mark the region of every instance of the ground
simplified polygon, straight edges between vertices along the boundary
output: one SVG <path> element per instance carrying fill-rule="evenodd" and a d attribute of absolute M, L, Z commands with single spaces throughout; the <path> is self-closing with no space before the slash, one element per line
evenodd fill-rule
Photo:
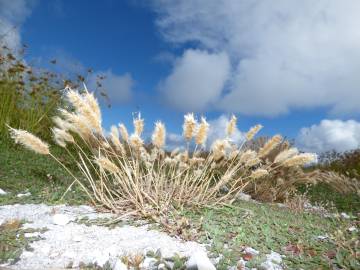
<path fill-rule="evenodd" d="M 310 190 L 309 194 L 313 203 L 325 201 L 330 198 L 334 198 L 336 208 L 331 208 L 331 215 L 292 210 L 282 205 L 240 201 L 234 205 L 217 208 L 200 209 L 180 212 L 180 215 L 188 219 L 196 229 L 195 240 L 205 243 L 211 243 L 210 253 L 215 257 L 222 256 L 216 269 L 225 269 L 236 264 L 239 259 L 249 260 L 246 266 L 255 266 L 260 264 L 265 254 L 274 251 L 284 255 L 283 261 L 289 269 L 334 269 L 334 265 L 341 269 L 356 269 L 359 265 L 359 253 L 358 232 L 349 228 L 359 229 L 359 197 L 355 195 L 345 197 L 330 191 L 326 197 L 323 192 L 327 187 L 320 187 Z M 89 204 L 85 195 L 76 187 L 61 200 L 63 194 L 72 180 L 61 167 L 48 157 L 36 155 L 11 144 L 0 142 L 0 188 L 4 190 L 9 194 L 0 196 L 0 205 L 34 203 L 42 203 L 53 205 L 65 203 L 70 205 Z M 19 226 L 11 226 L 7 225 L 1 227 L 1 236 L 0 261 L 10 257 L 17 258 L 20 251 L 29 247 L 29 242 L 35 239 L 14 238 L 14 235 L 26 233 Z M 245 247 L 252 247 L 260 252 L 260 256 L 253 256 L 243 251 Z M 15 194 L 30 192 L 30 196 L 19 197 Z M 332 213 L 347 212 L 350 217 L 338 215 Z M 53 151 L 62 151 L 57 148 Z"/>

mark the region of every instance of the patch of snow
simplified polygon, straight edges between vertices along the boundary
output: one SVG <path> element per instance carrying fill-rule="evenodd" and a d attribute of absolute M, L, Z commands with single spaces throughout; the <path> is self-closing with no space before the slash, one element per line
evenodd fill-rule
<path fill-rule="evenodd" d="M 29 192 L 25 192 L 27 193 L 20 193 L 15 196 L 18 197 L 18 198 L 31 196 L 31 193 Z"/>
<path fill-rule="evenodd" d="M 2 189 L 0 187 L 0 195 L 6 195 L 8 193 L 6 192 Z"/>
<path fill-rule="evenodd" d="M 53 223 L 53 224 L 63 226 L 69 223 L 71 220 L 67 215 L 63 214 L 55 214 L 52 219 Z"/>

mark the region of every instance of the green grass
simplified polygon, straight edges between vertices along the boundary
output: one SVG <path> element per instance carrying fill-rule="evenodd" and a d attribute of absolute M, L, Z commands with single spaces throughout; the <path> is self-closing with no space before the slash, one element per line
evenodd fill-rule
<path fill-rule="evenodd" d="M 213 254 L 223 254 L 224 258 L 217 269 L 225 269 L 229 266 L 233 266 L 243 256 L 242 247 L 248 246 L 256 249 L 264 255 L 272 250 L 287 256 L 283 259 L 289 269 L 331 269 L 331 262 L 347 269 L 359 269 L 360 265 L 350 253 L 350 248 L 340 248 L 341 241 L 337 238 L 331 239 L 337 230 L 341 230 L 346 240 L 350 242 L 352 238 L 356 238 L 356 234 L 345 231 L 352 225 L 350 221 L 331 218 L 325 218 L 315 214 L 305 213 L 296 213 L 286 208 L 264 204 L 257 204 L 250 202 L 240 202 L 234 206 L 215 209 L 209 209 L 199 212 L 188 212 L 184 214 L 194 222 L 199 221 L 202 216 L 202 241 L 207 242 L 211 238 L 213 242 L 212 249 Z M 264 259 L 260 256 L 249 261 L 248 266 L 256 266 Z M 316 236 L 330 235 L 330 239 L 319 241 Z M 334 259 L 330 260 L 326 254 L 332 253 L 336 254 Z M 288 253 L 285 248 L 293 250 Z"/>
<path fill-rule="evenodd" d="M 38 155 L 24 149 L 23 147 L 15 145 L 8 141 L 0 140 L 0 188 L 9 193 L 4 196 L 0 196 L 0 205 L 19 203 L 37 203 L 56 204 L 60 203 L 77 204 L 86 202 L 86 198 L 83 192 L 80 191 L 79 187 L 75 185 L 72 191 L 67 194 L 64 200 L 60 200 L 67 188 L 72 182 L 72 178 L 68 175 L 66 171 L 53 160 L 47 156 Z M 65 164 L 67 161 L 66 154 L 61 152 L 60 148 L 52 148 L 52 151 L 63 157 Z M 27 192 L 31 192 L 31 196 L 19 198 L 15 194 Z"/>

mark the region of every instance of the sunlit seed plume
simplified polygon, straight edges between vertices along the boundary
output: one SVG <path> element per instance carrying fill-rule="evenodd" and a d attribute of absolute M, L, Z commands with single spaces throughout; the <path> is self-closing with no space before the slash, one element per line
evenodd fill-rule
<path fill-rule="evenodd" d="M 204 162 L 205 159 L 200 157 L 193 157 L 188 161 L 190 161 L 190 165 L 198 165 Z"/>
<path fill-rule="evenodd" d="M 156 122 L 154 131 L 152 135 L 152 143 L 158 148 L 162 148 L 165 144 L 166 136 L 166 132 L 165 125 L 161 122 Z"/>
<path fill-rule="evenodd" d="M 76 113 L 71 113 L 63 109 L 59 109 L 60 112 L 67 121 L 71 123 L 71 128 L 70 130 L 76 133 L 81 137 L 86 140 L 87 139 L 92 135 L 92 131 L 88 124 L 88 120 L 83 117 L 83 116 L 75 114 Z"/>
<path fill-rule="evenodd" d="M 62 147 L 65 147 L 66 145 L 66 143 L 74 143 L 75 141 L 72 135 L 70 134 L 66 131 L 65 130 L 54 127 L 53 129 L 52 127 L 52 131 L 54 138 L 55 142 Z"/>
<path fill-rule="evenodd" d="M 187 163 L 181 162 L 180 161 L 179 168 L 181 170 L 185 170 L 189 168 L 189 165 Z"/>
<path fill-rule="evenodd" d="M 263 126 L 258 124 L 259 125 L 256 125 L 249 130 L 246 134 L 246 138 L 248 141 L 253 139 L 256 134 L 263 128 Z"/>
<path fill-rule="evenodd" d="M 173 149 L 170 155 L 171 157 L 175 157 L 179 152 L 180 150 L 181 149 L 177 147 L 176 149 L 175 147 L 174 151 Z"/>
<path fill-rule="evenodd" d="M 140 149 L 143 145 L 143 141 L 139 135 L 137 134 L 133 134 L 130 136 L 129 143 L 130 141 L 130 146 L 137 151 L 141 150 Z"/>
<path fill-rule="evenodd" d="M 297 148 L 289 148 L 291 149 L 286 149 L 279 153 L 274 160 L 275 163 L 281 163 L 290 158 L 298 154 L 299 153 Z"/>
<path fill-rule="evenodd" d="M 95 163 L 97 163 L 101 169 L 105 170 L 111 173 L 118 173 L 120 170 L 118 166 L 117 166 L 111 161 L 106 157 L 102 156 L 100 156 L 95 158 Z"/>
<path fill-rule="evenodd" d="M 48 144 L 44 142 L 40 139 L 34 135 L 24 130 L 16 129 L 9 127 L 10 134 L 12 138 L 17 143 L 22 145 L 26 148 L 35 152 L 39 154 L 45 155 L 49 155 L 50 153 Z"/>
<path fill-rule="evenodd" d="M 209 125 L 205 118 L 203 117 L 202 116 L 201 120 L 200 124 L 199 124 L 197 132 L 195 138 L 195 142 L 197 145 L 201 145 L 204 146 L 206 142 L 208 134 L 209 126 Z"/>
<path fill-rule="evenodd" d="M 300 166 L 316 161 L 317 156 L 315 155 L 317 154 L 309 153 L 303 153 L 294 156 L 284 161 L 282 164 L 287 167 Z"/>
<path fill-rule="evenodd" d="M 158 148 L 154 148 L 151 150 L 150 159 L 151 161 L 155 161 L 157 158 L 159 154 L 159 150 Z"/>
<path fill-rule="evenodd" d="M 120 124 L 119 127 L 120 133 L 123 140 L 123 141 L 128 142 L 129 138 L 129 136 L 126 126 L 124 124 Z"/>
<path fill-rule="evenodd" d="M 253 158 L 246 161 L 245 166 L 250 167 L 256 166 L 257 165 L 261 163 L 261 160 L 260 159 L 256 157 L 257 158 Z"/>
<path fill-rule="evenodd" d="M 137 134 L 140 137 L 143 131 L 144 127 L 144 119 L 141 118 L 141 114 L 139 113 L 137 117 L 133 119 L 133 123 L 136 136 Z"/>
<path fill-rule="evenodd" d="M 229 138 L 234 132 L 236 128 L 237 121 L 237 117 L 234 115 L 233 114 L 230 120 L 227 125 L 227 131 L 226 129 L 227 135 Z"/>
<path fill-rule="evenodd" d="M 230 181 L 234 175 L 235 171 L 233 169 L 228 171 L 222 176 L 221 180 L 221 184 L 224 185 Z"/>
<path fill-rule="evenodd" d="M 184 138 L 188 141 L 190 141 L 194 135 L 194 133 L 196 129 L 197 122 L 194 117 L 194 115 L 193 113 L 189 113 L 184 116 L 183 133 Z"/>
<path fill-rule="evenodd" d="M 258 153 L 259 157 L 265 157 L 267 155 L 275 148 L 280 144 L 283 138 L 279 135 L 275 135 L 267 142 L 265 144 L 259 151 Z"/>
<path fill-rule="evenodd" d="M 86 93 L 84 95 L 84 99 L 87 104 L 88 104 L 92 111 L 97 117 L 99 119 L 101 119 L 101 110 L 97 100 L 94 95 L 93 93 L 89 93 L 87 90 Z"/>
<path fill-rule="evenodd" d="M 253 179 L 257 179 L 265 176 L 269 174 L 269 172 L 265 169 L 258 169 L 254 171 L 253 171 L 250 176 Z"/>
<path fill-rule="evenodd" d="M 151 161 L 151 157 L 148 153 L 144 147 L 140 147 L 139 152 L 140 150 L 140 157 L 143 161 L 147 162 Z"/>
<path fill-rule="evenodd" d="M 185 152 L 180 153 L 179 157 L 181 162 L 186 163 L 189 161 L 189 155 L 188 151 L 183 151 Z"/>
<path fill-rule="evenodd" d="M 232 160 L 238 157 L 240 152 L 239 150 L 232 150 L 234 151 L 230 152 L 229 157 L 230 160 Z"/>
<path fill-rule="evenodd" d="M 56 126 L 61 129 L 66 131 L 71 129 L 73 128 L 72 124 L 67 121 L 64 120 L 58 116 L 56 116 L 52 118 L 53 121 Z"/>
<path fill-rule="evenodd" d="M 249 150 L 245 151 L 245 152 L 241 154 L 239 162 L 241 163 L 245 163 L 249 160 L 254 159 L 257 157 L 257 153 L 255 151 L 251 150 Z"/>
<path fill-rule="evenodd" d="M 229 146 L 229 144 L 227 140 L 222 140 L 218 139 L 212 144 L 211 151 L 212 149 L 212 154 L 214 158 L 215 161 L 217 161 L 224 157 L 226 154 L 226 150 Z"/>
<path fill-rule="evenodd" d="M 110 138 L 111 142 L 114 144 L 115 148 L 123 154 L 124 154 L 125 151 L 123 146 L 121 142 L 120 141 L 119 136 L 119 132 L 116 126 L 112 125 L 111 127 Z"/>

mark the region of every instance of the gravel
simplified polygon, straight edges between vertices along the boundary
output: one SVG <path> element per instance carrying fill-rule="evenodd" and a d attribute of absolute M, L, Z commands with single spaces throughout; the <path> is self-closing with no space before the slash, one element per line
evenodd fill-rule
<path fill-rule="evenodd" d="M 165 233 L 151 230 L 145 225 L 138 227 L 126 225 L 116 227 L 112 229 L 103 226 L 79 224 L 74 222 L 77 219 L 85 218 L 92 219 L 115 217 L 111 214 L 103 213 L 98 213 L 92 208 L 88 206 L 77 206 L 77 207 L 61 205 L 57 206 L 49 206 L 42 204 L 33 204 L 21 205 L 12 205 L 0 206 L 0 224 L 8 220 L 19 219 L 25 220 L 24 228 L 48 228 L 45 232 L 39 235 L 42 239 L 31 244 L 33 251 L 24 251 L 21 256 L 19 261 L 14 265 L 6 266 L 11 269 L 28 270 L 65 268 L 70 265 L 75 268 L 81 263 L 89 264 L 96 263 L 101 266 L 108 262 L 115 261 L 120 257 L 124 255 L 144 254 L 151 250 L 155 252 L 159 248 L 163 257 L 171 257 L 176 254 L 188 257 L 197 252 L 205 252 L 205 247 L 195 242 L 184 242 L 179 239 L 171 237 Z M 60 217 L 65 218 L 67 222 L 58 222 Z M 54 216 L 58 218 L 54 222 Z"/>

